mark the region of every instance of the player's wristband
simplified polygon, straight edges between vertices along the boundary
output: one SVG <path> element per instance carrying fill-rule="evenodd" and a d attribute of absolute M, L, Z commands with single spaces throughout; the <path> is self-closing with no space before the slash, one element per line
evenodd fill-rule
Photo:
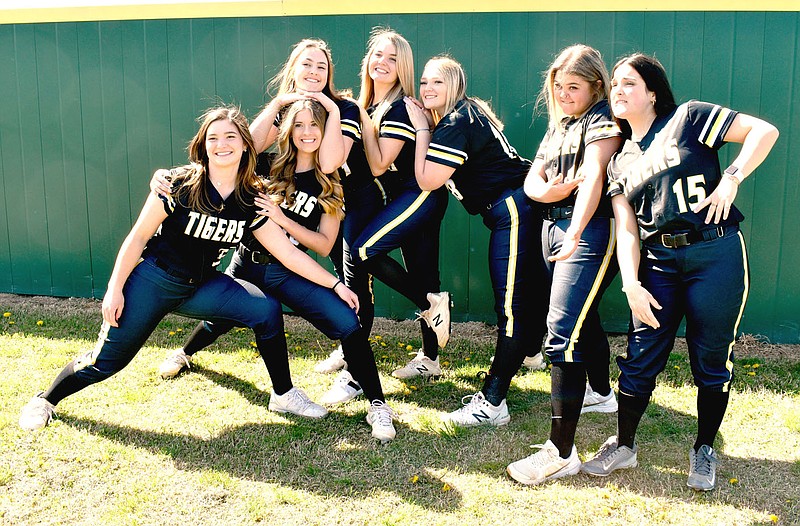
<path fill-rule="evenodd" d="M 734 175 L 732 175 L 728 174 L 727 176 L 726 174 L 726 178 L 730 180 L 736 184 L 736 186 L 739 186 L 741 182 L 739 178 Z"/>
<path fill-rule="evenodd" d="M 340 284 L 342 284 L 342 281 L 337 279 L 337 281 L 331 288 L 331 290 L 335 291 L 336 287 Z"/>
<path fill-rule="evenodd" d="M 419 129 L 415 129 L 415 132 L 418 133 L 424 131 L 430 132 L 430 129 L 428 128 L 421 128 Z"/>
<path fill-rule="evenodd" d="M 634 281 L 623 286 L 621 290 L 625 293 L 631 292 L 633 288 L 641 286 L 641 282 L 639 281 Z"/>

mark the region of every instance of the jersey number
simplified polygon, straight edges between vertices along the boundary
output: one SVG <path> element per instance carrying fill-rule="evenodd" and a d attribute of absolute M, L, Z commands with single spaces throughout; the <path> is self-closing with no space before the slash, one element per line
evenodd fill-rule
<path fill-rule="evenodd" d="M 517 157 L 517 152 L 509 142 L 502 132 L 496 128 L 494 124 L 489 120 L 489 126 L 493 133 L 493 134 L 500 144 L 502 148 L 508 157 L 513 158 Z"/>
<path fill-rule="evenodd" d="M 673 191 L 677 197 L 679 209 L 680 213 L 685 213 L 689 211 L 689 205 L 695 205 L 702 201 L 706 198 L 706 192 L 704 186 L 705 182 L 703 174 L 688 176 L 685 180 L 687 188 L 685 193 L 682 183 L 683 179 L 677 180 L 672 187 Z"/>

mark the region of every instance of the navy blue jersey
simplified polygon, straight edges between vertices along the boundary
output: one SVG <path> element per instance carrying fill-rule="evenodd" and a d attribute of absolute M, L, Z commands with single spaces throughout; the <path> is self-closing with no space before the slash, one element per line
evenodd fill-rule
<path fill-rule="evenodd" d="M 691 208 L 712 193 L 722 177 L 717 151 L 724 143 L 724 137 L 737 115 L 734 111 L 717 105 L 696 101 L 690 101 L 677 107 L 672 113 L 656 119 L 640 142 L 627 140 L 621 151 L 612 158 L 608 168 L 610 183 L 609 196 L 624 194 L 636 212 L 641 237 L 643 241 L 655 235 L 703 230 L 715 225 L 705 225 L 706 209 L 694 214 Z M 743 214 L 733 205 L 727 220 L 721 220 L 719 226 L 736 225 L 743 219 Z"/>
<path fill-rule="evenodd" d="M 263 225 L 266 219 L 256 214 L 256 209 L 253 205 L 241 206 L 233 194 L 224 200 L 212 185 L 207 185 L 210 204 L 217 209 L 214 213 L 204 213 L 190 209 L 186 201 L 186 195 L 181 193 L 181 187 L 185 179 L 173 169 L 174 179 L 170 197 L 160 196 L 168 216 L 161 225 L 157 233 L 149 240 L 143 253 L 143 257 L 154 256 L 171 268 L 196 279 L 202 279 L 211 273 L 230 249 L 236 246 L 247 234 Z"/>
<path fill-rule="evenodd" d="M 317 231 L 324 211 L 317 198 L 322 192 L 322 187 L 316 178 L 314 170 L 308 171 L 295 173 L 295 185 L 294 202 L 290 207 L 285 201 L 280 205 L 285 216 L 312 231 Z M 267 180 L 269 176 L 269 166 L 275 154 L 261 153 L 258 158 L 257 173 Z M 246 234 L 242 242 L 248 248 L 261 252 L 268 252 L 251 234 Z M 299 242 L 287 233 L 287 235 L 294 245 L 306 252 L 307 248 L 299 244 Z"/>
<path fill-rule="evenodd" d="M 465 99 L 458 102 L 454 110 L 445 116 L 435 127 L 426 156 L 427 161 L 455 168 L 447 187 L 471 215 L 484 211 L 488 205 L 495 202 L 504 190 L 521 187 L 531 166 L 531 161 L 519 156 L 501 131 L 497 129 L 474 102 Z"/>
<path fill-rule="evenodd" d="M 395 173 L 400 181 L 404 182 L 414 178 L 415 144 L 416 136 L 414 127 L 410 120 L 405 106 L 405 102 L 402 98 L 393 102 L 387 112 L 382 116 L 379 126 L 379 137 L 385 137 L 405 141 L 403 147 L 387 172 L 381 177 L 386 177 Z"/>
<path fill-rule="evenodd" d="M 535 158 L 544 162 L 546 179 L 549 181 L 560 175 L 564 175 L 564 181 L 568 181 L 580 175 L 586 145 L 599 140 L 621 136 L 621 131 L 613 119 L 607 100 L 604 99 L 596 103 L 583 115 L 577 118 L 567 117 L 560 122 L 549 127 L 540 145 Z M 604 194 L 595 214 L 604 217 L 611 217 L 610 199 Z M 575 193 L 563 200 L 555 203 L 550 203 L 546 206 L 558 207 L 575 206 Z"/>

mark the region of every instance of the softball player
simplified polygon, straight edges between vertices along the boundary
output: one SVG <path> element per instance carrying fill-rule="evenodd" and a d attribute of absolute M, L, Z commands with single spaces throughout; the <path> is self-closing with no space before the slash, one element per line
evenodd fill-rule
<path fill-rule="evenodd" d="M 37 429 L 46 426 L 54 415 L 54 406 L 64 398 L 113 375 L 130 362 L 163 317 L 171 311 L 194 318 L 228 321 L 254 329 L 258 349 L 262 357 L 287 352 L 279 303 L 248 283 L 217 272 L 215 267 L 230 248 L 236 246 L 248 230 L 290 269 L 325 287 L 331 287 L 349 306 L 357 308 L 357 297 L 303 252 L 296 249 L 275 223 L 257 215 L 252 199 L 263 186 L 255 174 L 256 155 L 246 120 L 237 108 L 222 107 L 210 110 L 204 115 L 201 127 L 189 145 L 190 165 L 175 171 L 173 199 L 150 194 L 137 221 L 123 244 L 116 261 L 102 306 L 104 322 L 96 347 L 66 366 L 47 391 L 33 398 L 22 410 L 19 424 L 26 429 Z M 306 398 L 301 391 L 294 389 L 292 398 Z"/>
<path fill-rule="evenodd" d="M 450 330 L 450 293 L 441 292 L 438 265 L 440 225 L 447 205 L 447 193 L 421 191 L 413 176 L 413 164 L 415 131 L 408 118 L 403 98 L 407 94 L 414 95 L 412 48 L 402 36 L 391 30 L 379 29 L 373 32 L 362 64 L 359 106 L 361 114 L 362 136 L 366 163 L 348 164 L 351 172 L 345 179 L 345 199 L 349 208 L 344 227 L 345 249 L 345 270 L 348 286 L 358 293 L 361 300 L 371 303 L 372 297 L 369 276 L 374 276 L 412 301 L 421 311 L 422 349 L 409 364 L 394 371 L 393 375 L 400 378 L 419 376 L 431 377 L 441 374 L 437 349 L 446 345 Z M 387 255 L 396 248 L 401 248 L 405 267 Z"/>
<path fill-rule="evenodd" d="M 613 113 L 630 137 L 609 164 L 610 194 L 617 223 L 618 256 L 623 285 L 632 313 L 627 353 L 620 358 L 618 434 L 608 439 L 597 454 L 581 466 L 583 471 L 597 477 L 637 465 L 636 429 L 654 388 L 656 376 L 665 368 L 681 319 L 686 318 L 686 336 L 693 376 L 698 389 L 698 435 L 690 451 L 689 488 L 708 491 L 715 487 L 717 456 L 712 446 L 728 404 L 730 384 L 733 377 L 733 346 L 749 288 L 746 248 L 737 224 L 744 218 L 733 202 L 740 184 L 767 156 L 778 136 L 778 130 L 762 120 L 717 105 L 693 101 L 676 106 L 663 66 L 653 57 L 637 54 L 619 60 L 613 69 L 610 101 Z M 744 144 L 730 167 L 721 172 L 717 152 L 726 141 Z"/>
<path fill-rule="evenodd" d="M 540 208 L 524 194 L 523 183 L 532 163 L 518 155 L 502 133 L 502 125 L 485 102 L 466 96 L 466 79 L 461 65 L 450 57 L 433 57 L 427 63 L 420 82 L 420 95 L 424 111 L 410 98 L 406 98 L 406 105 L 417 135 L 415 155 L 415 173 L 420 189 L 431 191 L 446 186 L 470 214 L 480 214 L 491 233 L 489 244 L 489 270 L 495 297 L 495 308 L 498 318 L 498 337 L 494 359 L 481 391 L 464 399 L 464 407 L 447 415 L 446 420 L 464 426 L 485 424 L 505 425 L 510 419 L 505 398 L 512 378 L 522 364 L 529 347 L 539 348 L 543 337 L 546 308 L 546 291 L 535 286 L 545 282 L 541 253 L 537 240 L 542 224 Z"/>
<path fill-rule="evenodd" d="M 299 100 L 290 105 L 283 115 L 276 154 L 260 154 L 257 169 L 258 174 L 269 174 L 266 192 L 271 199 L 256 199 L 264 214 L 281 227 L 295 244 L 304 251 L 310 249 L 325 257 L 335 243 L 342 215 L 342 193 L 337 174 L 325 175 L 318 168 L 318 151 L 323 138 L 326 111 L 314 100 Z M 367 418 L 373 429 L 373 436 L 385 441 L 392 440 L 396 434 L 391 419 L 396 414 L 386 405 L 367 333 L 361 326 L 355 312 L 332 291 L 307 280 L 288 269 L 251 236 L 245 236 L 226 271 L 230 276 L 248 281 L 293 310 L 330 338 L 341 340 L 344 356 L 350 358 L 351 367 L 322 399 L 323 403 L 334 404 L 345 402 L 364 392 L 371 402 Z M 234 327 L 233 323 L 211 323 L 206 321 L 199 324 L 183 347 L 166 359 L 161 369 L 163 376 L 174 376 L 173 372 L 188 365 L 191 355 L 207 346 Z M 273 382 L 273 389 L 278 393 L 285 393 L 292 387 L 287 354 L 275 354 L 267 359 L 268 367 L 277 368 L 279 383 Z M 307 407 L 295 407 L 290 399 L 284 402 L 279 395 L 270 409 L 309 416 Z"/>
<path fill-rule="evenodd" d="M 546 352 L 553 365 L 551 373 L 551 429 L 549 438 L 537 453 L 508 465 L 507 471 L 512 478 L 524 484 L 538 484 L 548 480 L 578 473 L 581 463 L 573 444 L 580 413 L 592 411 L 615 412 L 617 404 L 609 383 L 610 348 L 598 314 L 600 298 L 616 272 L 613 257 L 615 234 L 610 199 L 605 196 L 606 167 L 611 156 L 621 144 L 619 128 L 613 120 L 606 98 L 609 83 L 607 71 L 599 51 L 584 45 L 574 45 L 562 51 L 547 71 L 541 97 L 547 102 L 550 124 L 525 183 L 527 196 L 544 204 L 544 221 L 542 231 L 542 248 L 546 258 L 550 290 Z M 587 372 L 594 389 L 587 388 Z"/>

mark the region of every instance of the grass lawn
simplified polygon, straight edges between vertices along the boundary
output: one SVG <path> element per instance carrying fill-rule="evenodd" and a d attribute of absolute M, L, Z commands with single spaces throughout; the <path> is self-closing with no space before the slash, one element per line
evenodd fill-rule
<path fill-rule="evenodd" d="M 532 488 L 515 483 L 505 475 L 505 465 L 531 453 L 530 445 L 546 441 L 549 432 L 549 372 L 523 372 L 514 379 L 508 401 L 513 420 L 503 428 L 454 429 L 441 425 L 439 413 L 459 408 L 461 397 L 476 392 L 482 384 L 476 373 L 487 369 L 494 344 L 491 328 L 475 323 L 454 325 L 454 336 L 441 358 L 447 372 L 438 382 L 400 381 L 388 375 L 421 344 L 416 323 L 379 320 L 373 333 L 373 344 L 388 402 L 401 416 L 396 440 L 384 446 L 373 439 L 364 418 L 368 404 L 362 398 L 337 407 L 319 422 L 268 411 L 270 382 L 248 330 L 236 330 L 197 356 L 190 372 L 170 381 L 161 381 L 156 370 L 169 349 L 179 346 L 195 322 L 177 317 L 166 318 L 131 364 L 118 375 L 64 400 L 58 407 L 59 419 L 42 431 L 29 433 L 17 427 L 19 410 L 35 392 L 45 389 L 70 358 L 93 345 L 100 322 L 99 302 L 0 295 L 0 358 L 0 524 L 219 525 L 259 524 L 432 525 L 741 525 L 800 524 L 800 347 L 775 346 L 746 335 L 737 346 L 736 379 L 728 412 L 716 444 L 721 461 L 717 490 L 699 494 L 687 488 L 688 452 L 695 435 L 695 393 L 684 345 L 677 345 L 637 434 L 640 466 L 602 479 L 579 475 Z M 314 373 L 313 365 L 328 354 L 333 344 L 299 319 L 286 317 L 294 383 L 318 400 L 336 377 Z M 587 414 L 580 419 L 576 446 L 582 458 L 590 457 L 616 428 L 615 415 Z M 624 338 L 613 337 L 614 353 L 624 351 Z"/>

